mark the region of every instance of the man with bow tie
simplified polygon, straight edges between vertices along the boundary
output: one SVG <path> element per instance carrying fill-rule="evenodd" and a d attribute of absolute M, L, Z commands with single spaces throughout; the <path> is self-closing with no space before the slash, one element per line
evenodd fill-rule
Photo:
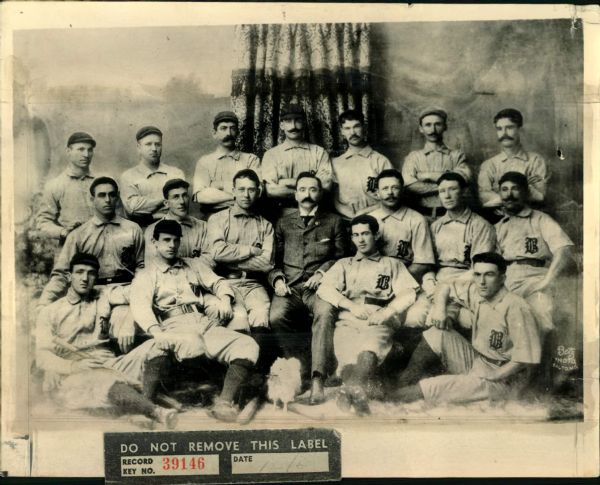
<path fill-rule="evenodd" d="M 309 172 L 302 172 L 297 176 L 295 195 L 299 207 L 286 213 L 278 220 L 275 230 L 276 249 L 275 254 L 276 268 L 268 276 L 275 293 L 270 308 L 270 326 L 285 357 L 295 356 L 304 359 L 312 353 L 312 363 L 305 362 L 305 370 L 312 368 L 311 403 L 323 401 L 323 380 L 326 375 L 328 359 L 332 357 L 333 327 L 337 312 L 332 306 L 315 295 L 324 273 L 346 252 L 346 233 L 341 216 L 323 211 L 319 205 L 323 190 L 321 179 Z M 312 352 L 308 352 L 309 344 Z"/>

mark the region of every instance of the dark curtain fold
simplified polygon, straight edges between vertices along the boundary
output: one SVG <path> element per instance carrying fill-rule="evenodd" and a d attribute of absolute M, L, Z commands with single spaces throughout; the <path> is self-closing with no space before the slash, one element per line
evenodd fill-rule
<path fill-rule="evenodd" d="M 308 119 L 307 133 L 309 140 L 325 147 L 328 151 L 337 152 L 344 148 L 337 121 L 339 114 L 349 108 L 359 109 L 365 114 L 367 125 L 371 123 L 373 128 L 374 111 L 371 88 L 371 68 L 370 64 L 371 32 L 370 25 L 365 23 L 335 24 L 242 25 L 236 28 L 237 65 L 232 75 L 232 106 L 241 121 L 241 149 L 261 155 L 268 149 L 282 141 L 279 131 L 279 115 L 281 106 L 291 102 L 298 103 L 304 107 Z M 375 136 L 371 129 L 370 136 Z"/>

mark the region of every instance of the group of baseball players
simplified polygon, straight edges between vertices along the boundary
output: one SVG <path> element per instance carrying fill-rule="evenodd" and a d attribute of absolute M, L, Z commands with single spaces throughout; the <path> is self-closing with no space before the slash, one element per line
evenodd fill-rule
<path fill-rule="evenodd" d="M 569 264 L 573 243 L 553 218 L 542 211 L 549 175 L 544 158 L 523 148 L 519 135 L 524 119 L 516 109 L 503 109 L 492 119 L 502 151 L 480 165 L 476 184 L 464 153 L 443 143 L 448 114 L 437 107 L 419 113 L 419 129 L 425 140 L 423 148 L 409 153 L 399 170 L 368 144 L 363 114 L 355 110 L 343 111 L 338 120 L 348 150 L 332 160 L 323 147 L 305 141 L 306 115 L 299 105 L 282 106 L 279 125 L 286 139 L 259 157 L 236 149 L 240 121 L 233 112 L 219 112 L 214 119 L 213 134 L 218 148 L 198 160 L 191 184 L 182 170 L 161 162 L 163 134 L 158 127 L 145 126 L 136 133 L 139 162 L 116 179 L 92 175 L 90 168 L 97 141 L 85 132 L 71 134 L 66 147 L 67 168 L 59 176 L 47 182 L 35 223 L 40 232 L 60 245 L 51 276 L 39 299 L 36 332 L 36 363 L 44 372 L 43 387 L 68 409 L 114 407 L 128 413 L 143 414 L 172 428 L 177 411 L 156 403 L 160 382 L 178 380 L 176 364 L 206 359 L 220 363 L 226 370 L 210 412 L 217 420 L 243 422 L 240 389 L 257 376 L 266 376 L 276 357 L 296 357 L 303 363 L 303 380 L 310 405 L 325 401 L 325 386 L 338 383 L 337 404 L 360 415 L 369 413 L 368 400 L 463 402 L 516 395 L 529 384 L 542 359 L 544 342 L 554 328 L 552 285 Z M 403 330 L 419 336 L 406 363 L 382 377 L 381 366 L 392 349 L 403 348 Z M 203 218 L 190 216 L 191 201 L 202 210 Z"/>

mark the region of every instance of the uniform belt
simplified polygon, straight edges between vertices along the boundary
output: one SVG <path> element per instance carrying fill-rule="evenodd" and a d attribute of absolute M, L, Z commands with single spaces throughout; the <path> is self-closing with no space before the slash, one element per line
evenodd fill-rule
<path fill-rule="evenodd" d="M 532 258 L 525 258 L 521 259 L 515 260 L 509 262 L 510 265 L 514 264 L 521 265 L 527 265 L 537 267 L 541 267 L 545 266 L 545 260 Z"/>
<path fill-rule="evenodd" d="M 383 307 L 387 306 L 394 298 L 393 296 L 389 298 L 386 299 L 373 297 L 365 296 L 364 299 L 364 304 L 377 305 L 375 306 Z"/>
<path fill-rule="evenodd" d="M 232 271 L 224 270 L 226 271 L 221 271 L 217 273 L 221 276 L 227 279 L 260 279 L 263 275 L 262 273 L 253 271 Z"/>
<path fill-rule="evenodd" d="M 128 274 L 121 274 L 123 275 L 118 275 L 111 277 L 102 278 L 98 278 L 95 283 L 98 285 L 102 285 L 122 283 L 131 283 L 133 276 Z"/>
<path fill-rule="evenodd" d="M 179 305 L 161 313 L 158 315 L 158 319 L 161 323 L 166 320 L 173 317 L 185 314 L 192 313 L 202 313 L 203 307 L 198 303 L 194 303 L 190 304 L 185 304 Z"/>
<path fill-rule="evenodd" d="M 484 355 L 479 353 L 479 356 L 485 361 L 493 364 L 499 367 L 500 367 L 508 363 L 510 361 L 492 359 Z"/>

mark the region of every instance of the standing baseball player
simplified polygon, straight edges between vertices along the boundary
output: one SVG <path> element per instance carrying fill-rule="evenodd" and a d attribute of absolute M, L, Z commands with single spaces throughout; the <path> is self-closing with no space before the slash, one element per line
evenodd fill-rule
<path fill-rule="evenodd" d="M 410 152 L 405 159 L 402 168 L 402 173 L 407 190 L 416 200 L 415 208 L 428 217 L 432 221 L 443 212 L 438 196 L 437 180 L 444 173 L 450 171 L 460 173 L 468 183 L 471 178 L 471 170 L 466 162 L 465 154 L 461 150 L 451 149 L 446 146 L 443 140 L 443 135 L 447 128 L 447 113 L 439 108 L 431 107 L 419 112 L 419 130 L 425 139 L 424 147 L 420 150 Z"/>
<path fill-rule="evenodd" d="M 361 112 L 354 110 L 347 110 L 338 117 L 342 135 L 349 145 L 347 151 L 332 161 L 334 205 L 337 212 L 344 218 L 349 220 L 358 215 L 369 212 L 378 201 L 376 194 L 376 176 L 384 170 L 392 168 L 392 164 L 386 157 L 372 149 L 367 142 L 364 124 L 364 116 Z"/>
<path fill-rule="evenodd" d="M 397 170 L 389 169 L 381 172 L 376 178 L 377 194 L 380 201 L 380 207 L 369 213 L 378 220 L 382 247 L 381 251 L 384 255 L 399 258 L 405 265 L 413 277 L 419 282 L 424 274 L 433 269 L 435 261 L 430 231 L 426 219 L 416 211 L 403 205 L 402 194 L 404 182 L 402 176 Z"/>
<path fill-rule="evenodd" d="M 219 325 L 215 318 L 209 318 L 204 312 L 204 292 L 210 292 L 218 298 L 217 309 L 220 319 L 225 320 L 232 318 L 232 302 L 235 294 L 225 279 L 217 276 L 201 258 L 179 258 L 178 254 L 182 233 L 180 224 L 172 220 L 162 220 L 157 223 L 154 229 L 152 242 L 155 246 L 159 259 L 154 264 L 138 273 L 131 286 L 131 306 L 134 319 L 141 328 L 155 338 L 163 338 L 163 334 L 176 336 L 180 342 L 173 349 L 180 360 L 202 354 L 228 366 L 222 390 L 211 412 L 216 419 L 228 422 L 236 421 L 239 410 L 233 403 L 236 394 L 242 384 L 248 377 L 258 358 L 258 346 L 252 338 Z M 184 348 L 183 356 L 178 353 L 179 345 Z"/>
<path fill-rule="evenodd" d="M 296 180 L 300 173 L 307 172 L 315 174 L 319 179 L 324 190 L 329 191 L 331 187 L 331 160 L 325 149 L 319 146 L 305 141 L 306 116 L 304 111 L 299 105 L 291 104 L 283 107 L 280 117 L 280 129 L 286 134 L 284 142 L 266 151 L 262 160 L 262 173 L 266 186 L 266 191 L 268 196 L 277 200 L 285 207 L 292 207 L 294 203 Z"/>
<path fill-rule="evenodd" d="M 256 204 L 261 192 L 260 178 L 252 169 L 245 169 L 236 173 L 233 179 L 233 187 L 235 199 L 235 205 L 210 217 L 208 224 L 208 230 L 211 253 L 216 265 L 215 272 L 226 278 L 237 293 L 247 313 L 246 328 L 234 328 L 238 330 L 249 330 L 249 328 L 265 328 L 269 326 L 270 299 L 263 284 L 269 272 L 273 269 L 274 247 L 274 233 L 272 224 L 256 212 Z"/>
<path fill-rule="evenodd" d="M 152 126 L 146 126 L 139 129 L 136 135 L 139 163 L 122 174 L 121 184 L 122 190 L 122 201 L 128 218 L 136 222 L 142 227 L 146 227 L 154 221 L 162 218 L 167 213 L 162 192 L 165 182 L 171 179 L 185 179 L 184 172 L 180 169 L 161 162 L 163 135 L 159 128 Z"/>
<path fill-rule="evenodd" d="M 541 344 L 539 330 L 530 307 L 525 300 L 504 288 L 506 261 L 497 253 L 481 253 L 473 256 L 473 281 L 456 281 L 450 284 L 441 284 L 436 292 L 431 317 L 434 326 L 425 331 L 406 368 L 398 380 L 398 388 L 392 391 L 391 396 L 394 400 L 407 402 L 422 399 L 431 404 L 450 403 L 462 403 L 487 399 L 500 399 L 515 396 L 527 385 L 529 376 L 527 370 L 540 364 Z M 453 328 L 458 317 L 447 310 L 450 298 L 473 314 L 472 338 L 470 343 Z M 427 376 L 441 364 L 448 375 Z"/>
<path fill-rule="evenodd" d="M 367 397 L 376 397 L 375 372 L 392 347 L 393 321 L 402 318 L 408 307 L 414 303 L 419 285 L 399 259 L 381 255 L 376 246 L 379 228 L 377 220 L 369 215 L 359 215 L 351 221 L 352 241 L 358 250 L 355 256 L 339 260 L 327 271 L 316 295 L 339 310 L 334 336 L 334 352 L 338 362 L 337 372 L 341 375 L 345 386 L 342 393 L 345 407 L 353 404 L 358 414 L 368 413 Z"/>
<path fill-rule="evenodd" d="M 92 136 L 83 132 L 75 132 L 67 140 L 66 155 L 68 166 L 59 176 L 48 181 L 45 185 L 39 210 L 36 221 L 37 227 L 43 235 L 63 242 L 71 231 L 89 219 L 93 214 L 93 208 L 89 196 L 89 188 L 94 178 L 90 171 L 90 167 L 93 157 L 96 142 Z"/>
<path fill-rule="evenodd" d="M 547 184 L 550 177 L 546 162 L 542 156 L 536 153 L 527 151 L 521 146 L 520 131 L 523 125 L 523 116 L 517 109 L 502 109 L 493 119 L 496 130 L 496 134 L 502 150 L 499 154 L 483 162 L 480 168 L 478 179 L 479 196 L 483 207 L 497 208 L 503 205 L 500 190 L 499 181 L 506 172 L 519 172 L 526 176 L 529 188 L 529 202 L 542 203 L 545 199 Z"/>
<path fill-rule="evenodd" d="M 234 193 L 232 185 L 233 176 L 240 170 L 248 168 L 259 174 L 261 165 L 259 158 L 254 154 L 242 152 L 236 148 L 236 143 L 239 133 L 239 121 L 236 115 L 230 111 L 218 112 L 213 121 L 213 137 L 219 144 L 215 151 L 201 157 L 196 164 L 193 182 L 193 197 L 196 202 L 201 203 L 202 212 L 209 215 L 232 206 L 234 202 Z"/>

